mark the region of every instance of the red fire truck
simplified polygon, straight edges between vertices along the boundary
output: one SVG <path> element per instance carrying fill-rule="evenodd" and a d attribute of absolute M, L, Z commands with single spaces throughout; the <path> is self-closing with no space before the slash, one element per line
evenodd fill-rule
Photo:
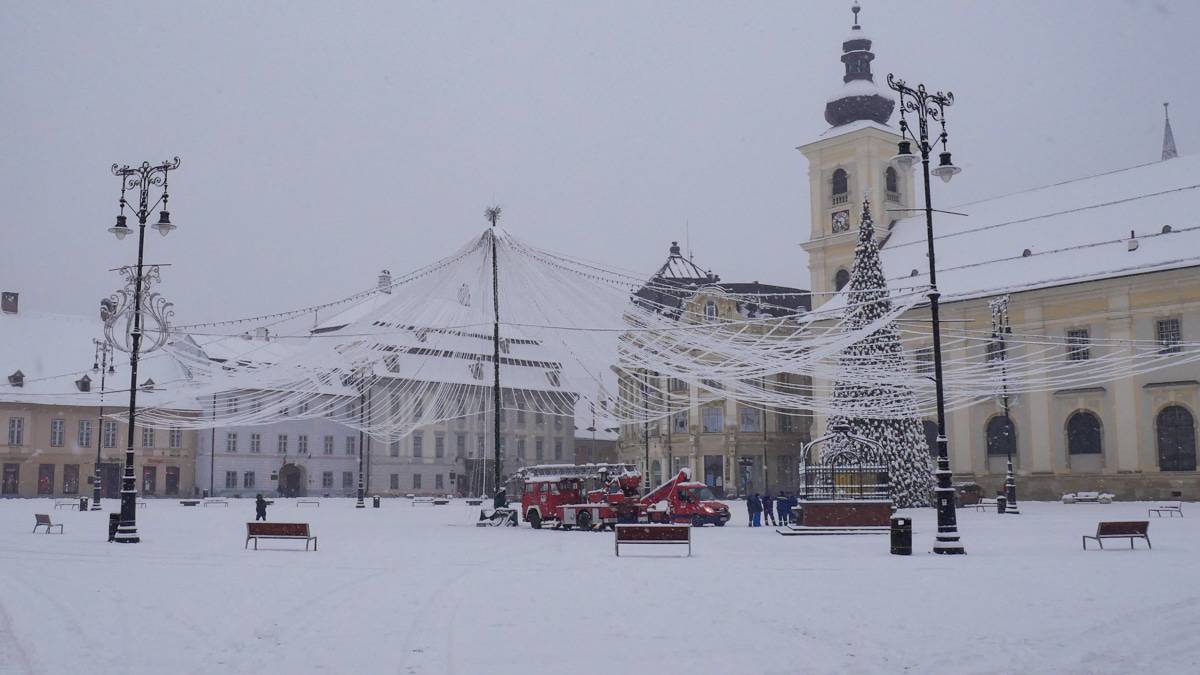
<path fill-rule="evenodd" d="M 637 522 L 646 520 L 646 508 L 636 496 L 642 476 L 634 464 L 588 464 L 584 465 L 541 465 L 526 467 L 516 474 L 512 480 L 520 483 L 522 514 L 533 528 L 540 529 L 545 522 L 561 529 L 576 527 L 586 530 L 598 527 L 613 526 L 619 522 Z"/>
<path fill-rule="evenodd" d="M 650 492 L 639 501 L 646 507 L 649 521 L 691 523 L 694 527 L 709 524 L 723 527 L 730 518 L 729 509 L 724 503 L 717 501 L 708 486 L 700 482 L 691 481 L 690 469 L 683 467 L 675 477 Z"/>

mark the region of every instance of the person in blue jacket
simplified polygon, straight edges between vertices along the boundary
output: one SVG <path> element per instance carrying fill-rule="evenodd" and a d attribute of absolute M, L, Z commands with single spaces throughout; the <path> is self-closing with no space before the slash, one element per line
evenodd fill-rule
<path fill-rule="evenodd" d="M 748 526 L 753 527 L 757 527 L 761 525 L 760 519 L 761 517 L 762 505 L 757 492 L 747 496 L 747 505 L 749 520 Z"/>
<path fill-rule="evenodd" d="M 789 510 L 790 500 L 783 491 L 780 491 L 778 496 L 775 501 L 777 510 L 777 516 L 780 525 L 785 525 L 789 523 L 790 512 Z"/>
<path fill-rule="evenodd" d="M 761 502 L 763 513 L 762 520 L 769 525 L 775 525 L 775 505 L 774 498 L 768 493 L 764 493 L 761 498 Z"/>

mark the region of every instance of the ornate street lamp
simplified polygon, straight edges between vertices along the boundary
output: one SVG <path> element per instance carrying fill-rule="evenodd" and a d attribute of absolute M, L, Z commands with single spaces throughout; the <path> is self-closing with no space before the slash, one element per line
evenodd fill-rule
<path fill-rule="evenodd" d="M 952 92 L 929 93 L 922 83 L 913 89 L 889 73 L 887 80 L 889 87 L 898 93 L 901 113 L 900 126 L 902 138 L 895 161 L 899 166 L 910 167 L 916 162 L 911 149 L 911 141 L 917 141 L 923 170 L 926 225 L 930 287 L 929 294 L 932 329 L 938 435 L 937 440 L 938 451 L 935 496 L 937 512 L 938 532 L 933 551 L 938 554 L 965 554 L 957 529 L 954 490 L 951 484 L 946 431 L 943 372 L 939 309 L 939 293 L 936 277 L 932 207 L 930 180 L 931 173 L 947 181 L 960 171 L 952 162 L 946 146 L 948 138 L 945 126 L 945 109 L 954 103 Z M 930 155 L 933 149 L 929 137 L 928 124 L 930 119 L 940 123 L 940 135 L 933 141 L 942 143 L 939 166 L 930 172 Z M 918 122 L 918 134 L 914 136 L 908 124 L 906 113 L 914 114 Z"/>
<path fill-rule="evenodd" d="M 1007 463 L 1005 483 L 1005 493 L 1006 501 L 1005 514 L 1020 514 L 1017 498 L 1012 452 L 1016 440 L 1013 436 L 1014 429 L 1010 418 L 1010 406 L 1012 402 L 1007 379 L 1007 341 L 1012 332 L 1009 322 L 1008 309 L 1009 297 L 1006 295 L 989 301 L 992 317 L 993 332 L 992 337 L 996 359 L 1000 361 L 1001 375 L 1001 384 L 999 394 L 1004 413 L 1005 423 L 1005 435 L 1007 455 Z"/>
<path fill-rule="evenodd" d="M 93 498 L 90 510 L 95 511 L 101 510 L 101 464 L 102 460 L 101 453 L 103 438 L 104 414 L 104 396 L 106 384 L 106 375 L 115 373 L 113 362 L 113 346 L 108 342 L 93 338 L 95 352 L 92 372 L 100 375 L 100 408 L 98 417 L 96 453 L 96 458 L 93 481 Z"/>
<path fill-rule="evenodd" d="M 176 157 L 153 167 L 147 161 L 136 167 L 113 165 L 110 171 L 121 180 L 120 210 L 116 224 L 107 230 L 121 240 L 132 231 L 127 225 L 125 209 L 130 208 L 138 220 L 138 249 L 136 269 L 122 268 L 128 284 L 112 298 L 122 305 L 111 314 L 105 325 L 107 341 L 118 349 L 129 352 L 131 373 L 126 455 L 121 497 L 120 519 L 114 541 L 121 543 L 138 543 L 140 539 L 136 525 L 136 504 L 137 490 L 134 472 L 134 450 L 138 363 L 142 348 L 144 305 L 150 305 L 151 318 L 160 324 L 149 352 L 166 344 L 170 305 L 156 293 L 148 293 L 150 284 L 158 279 L 158 267 L 152 265 L 147 276 L 143 266 L 145 230 L 151 211 L 161 205 L 158 221 L 153 226 L 163 237 L 176 227 L 170 220 L 168 205 L 168 174 L 179 167 L 181 161 Z M 127 345 L 114 339 L 113 330 L 118 318 L 126 315 Z M 139 197 L 136 210 L 126 201 L 127 190 L 137 190 Z M 150 191 L 161 185 L 161 194 L 154 204 L 150 205 Z"/>

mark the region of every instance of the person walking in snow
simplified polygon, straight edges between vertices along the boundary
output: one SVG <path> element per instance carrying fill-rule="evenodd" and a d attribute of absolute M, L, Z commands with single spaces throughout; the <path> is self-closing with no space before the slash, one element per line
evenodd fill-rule
<path fill-rule="evenodd" d="M 256 509 L 256 522 L 260 520 L 266 521 L 266 513 L 267 503 L 262 494 L 258 493 L 256 497 L 255 507 Z"/>
<path fill-rule="evenodd" d="M 768 493 L 764 493 L 761 498 L 761 502 L 763 514 L 763 520 L 765 524 L 772 525 L 777 525 L 774 521 L 775 512 L 775 507 L 774 498 Z"/>
<path fill-rule="evenodd" d="M 789 500 L 781 490 L 776 500 L 777 516 L 780 525 L 787 525 L 788 523 L 790 514 L 788 510 Z"/>
<path fill-rule="evenodd" d="M 746 496 L 746 500 L 748 515 L 748 527 L 755 527 L 758 513 L 761 509 L 761 504 L 756 494 L 750 494 Z"/>

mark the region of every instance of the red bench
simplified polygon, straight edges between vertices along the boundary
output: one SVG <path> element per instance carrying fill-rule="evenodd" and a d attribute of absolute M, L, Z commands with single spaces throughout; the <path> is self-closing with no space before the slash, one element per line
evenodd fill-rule
<path fill-rule="evenodd" d="M 245 549 L 252 538 L 255 543 L 255 550 L 257 550 L 259 539 L 282 539 L 305 540 L 306 552 L 310 541 L 312 543 L 313 551 L 317 551 L 317 537 L 311 535 L 309 523 L 248 522 Z"/>
<path fill-rule="evenodd" d="M 691 524 L 617 524 L 615 528 L 615 555 L 620 556 L 620 546 L 633 544 L 642 545 L 687 545 L 689 557 L 691 553 Z"/>
<path fill-rule="evenodd" d="M 1096 540 L 1102 550 L 1103 548 L 1103 540 L 1114 538 L 1129 538 L 1131 550 L 1134 548 L 1134 539 L 1139 538 L 1146 540 L 1148 548 L 1152 548 L 1148 535 L 1149 521 L 1109 521 L 1098 523 L 1096 535 L 1083 535 L 1082 539 L 1083 549 L 1087 550 L 1086 543 L 1088 539 Z"/>

